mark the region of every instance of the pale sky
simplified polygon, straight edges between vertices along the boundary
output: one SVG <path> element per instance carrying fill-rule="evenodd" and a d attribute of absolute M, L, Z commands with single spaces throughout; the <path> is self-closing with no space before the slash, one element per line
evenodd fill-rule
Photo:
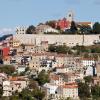
<path fill-rule="evenodd" d="M 59 19 L 65 17 L 66 17 L 66 15 L 69 10 L 73 10 L 75 15 L 75 20 L 80 21 L 90 21 L 95 22 L 99 21 L 100 23 L 100 0 L 0 0 L 0 32 L 2 32 L 2 30 L 6 30 L 7 32 L 7 28 L 10 28 L 9 31 L 11 31 L 11 28 L 14 28 L 17 26 L 22 25 L 26 26 L 31 25 L 37 25 L 39 23 L 44 22 L 48 20 Z"/>

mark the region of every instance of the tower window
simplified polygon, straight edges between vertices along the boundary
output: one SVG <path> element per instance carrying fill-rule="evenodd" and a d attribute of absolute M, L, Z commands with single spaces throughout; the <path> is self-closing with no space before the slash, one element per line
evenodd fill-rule
<path fill-rule="evenodd" d="M 69 14 L 69 17 L 71 17 L 71 14 Z"/>

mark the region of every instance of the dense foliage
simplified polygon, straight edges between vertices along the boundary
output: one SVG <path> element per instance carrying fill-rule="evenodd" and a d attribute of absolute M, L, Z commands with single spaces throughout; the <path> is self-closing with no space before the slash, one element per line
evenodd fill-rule
<path fill-rule="evenodd" d="M 100 53 L 100 45 L 86 46 L 81 46 L 77 45 L 73 47 L 69 47 L 65 45 L 58 45 L 52 44 L 54 45 L 49 45 L 48 51 L 49 49 L 50 52 L 54 52 L 66 54 L 80 55 L 82 54 L 85 58 L 93 57 L 91 58 L 93 58 L 97 59 L 99 55 L 98 53 Z"/>
<path fill-rule="evenodd" d="M 51 26 L 53 28 L 55 28 L 55 22 L 53 21 L 48 21 L 44 24 Z"/>
<path fill-rule="evenodd" d="M 37 80 L 40 85 L 44 85 L 45 83 L 49 82 L 49 75 L 50 74 L 46 73 L 44 70 L 40 72 L 38 76 Z"/>
<path fill-rule="evenodd" d="M 71 24 L 70 30 L 72 34 L 78 33 L 77 32 L 77 27 L 74 21 L 72 21 Z"/>
<path fill-rule="evenodd" d="M 96 22 L 93 26 L 93 32 L 96 34 L 100 34 L 100 23 Z"/>
<path fill-rule="evenodd" d="M 26 34 L 35 34 L 36 33 L 35 30 L 35 26 L 32 25 L 28 27 L 26 31 Z"/>
<path fill-rule="evenodd" d="M 49 51 L 52 52 L 54 52 L 66 54 L 69 52 L 70 52 L 70 48 L 65 45 L 50 45 L 49 47 Z"/>
<path fill-rule="evenodd" d="M 94 99 L 95 97 L 95 100 L 100 100 L 100 87 L 99 85 L 96 85 L 91 87 L 91 92 Z M 99 96 L 99 99 L 96 98 L 98 98 Z"/>
<path fill-rule="evenodd" d="M 90 92 L 90 88 L 88 84 L 84 83 L 79 83 L 78 85 L 79 89 L 78 87 L 79 97 L 82 98 L 89 98 L 91 94 Z"/>
<path fill-rule="evenodd" d="M 3 72 L 9 75 L 12 75 L 15 71 L 15 67 L 11 65 L 2 65 L 0 68 L 0 72 Z"/>

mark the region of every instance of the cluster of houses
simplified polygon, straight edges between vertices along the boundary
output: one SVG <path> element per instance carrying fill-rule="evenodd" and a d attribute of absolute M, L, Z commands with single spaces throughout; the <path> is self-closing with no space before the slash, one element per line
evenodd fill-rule
<path fill-rule="evenodd" d="M 50 72 L 50 77 L 49 75 L 50 81 L 51 82 L 43 84 L 43 88 L 45 88 L 46 92 L 46 98 L 57 100 L 61 98 L 65 98 L 69 97 L 77 100 L 79 98 L 78 93 L 78 88 L 77 81 L 83 81 L 84 77 L 87 76 L 97 76 L 97 78 L 94 78 L 94 82 L 100 82 L 99 75 L 100 77 L 100 60 L 97 60 L 89 58 L 84 58 L 80 56 L 76 57 L 71 55 L 64 54 L 60 54 L 48 52 L 48 48 L 49 46 L 48 41 L 41 41 L 41 44 L 37 45 L 36 43 L 34 44 L 21 44 L 19 41 L 19 44 L 16 44 L 14 38 L 13 40 L 13 36 L 10 36 L 0 43 L 0 54 L 2 57 L 2 63 L 0 64 L 9 65 L 14 65 L 18 73 L 24 72 L 27 67 L 31 70 L 34 77 L 38 77 L 36 76 L 43 70 L 47 71 L 45 72 Z M 0 82 L 3 88 L 3 96 L 9 96 L 13 95 L 14 92 L 20 92 L 25 88 L 27 87 L 29 82 L 27 77 L 25 76 L 20 76 L 16 77 L 12 76 L 8 76 L 4 73 L 0 73 Z"/>
<path fill-rule="evenodd" d="M 8 97 L 13 95 L 15 93 L 20 92 L 28 86 L 29 81 L 26 77 L 22 76 L 17 76 L 19 77 L 15 76 L 17 77 L 13 76 L 9 76 L 4 73 L 0 73 L 0 88 L 4 87 L 3 88 L 3 96 L 5 97 L 9 96 Z"/>
<path fill-rule="evenodd" d="M 50 100 L 54 100 L 65 99 L 69 97 L 75 100 L 78 100 L 79 98 L 78 87 L 77 81 L 83 81 L 84 77 L 87 76 L 96 76 L 94 79 L 94 84 L 100 83 L 100 58 L 97 60 L 93 58 L 84 58 L 80 56 L 76 56 L 65 54 L 58 54 L 56 53 L 48 52 L 48 48 L 50 44 L 54 39 L 56 42 L 56 38 L 53 36 L 52 36 L 50 41 L 50 37 L 48 34 L 48 39 L 43 38 L 40 38 L 39 44 L 37 40 L 40 36 L 41 37 L 43 36 L 41 35 L 33 40 L 31 35 L 30 34 L 31 39 L 26 36 L 26 38 L 22 38 L 24 37 L 22 36 L 26 34 L 27 27 L 18 27 L 16 30 L 16 34 L 20 36 L 19 34 L 21 34 L 22 37 L 19 39 L 14 36 L 10 36 L 4 40 L 0 42 L 0 64 L 7 65 L 11 65 L 15 66 L 17 73 L 21 73 L 26 71 L 25 70 L 27 67 L 32 72 L 31 74 L 35 77 L 43 70 L 50 73 L 49 78 L 50 78 L 50 82 L 43 85 L 44 90 L 45 88 L 46 94 L 46 98 Z M 3 88 L 3 96 L 9 96 L 13 95 L 13 93 L 17 92 L 21 92 L 23 89 L 27 87 L 29 83 L 29 79 L 27 77 L 28 74 L 23 76 L 9 76 L 2 72 L 0 74 L 0 83 Z M 69 13 L 67 19 L 56 21 L 56 27 L 60 26 L 60 27 L 62 30 L 69 27 L 70 25 L 70 23 L 73 19 L 73 13 Z M 47 25 L 46 25 L 43 24 L 36 27 L 36 30 L 38 33 L 51 32 L 59 33 L 59 31 Z M 72 39 L 76 41 L 76 45 L 77 43 L 77 39 L 71 36 Z M 60 35 L 56 37 L 59 38 L 60 41 L 64 41 L 60 39 Z M 90 25 L 92 23 L 83 23 L 84 24 Z M 68 41 L 66 38 L 64 39 Z M 83 24 L 81 23 L 79 23 L 79 24 Z M 71 38 L 70 41 L 72 41 Z M 23 42 L 20 41 L 23 40 Z M 72 44 L 71 42 L 70 45 Z"/>

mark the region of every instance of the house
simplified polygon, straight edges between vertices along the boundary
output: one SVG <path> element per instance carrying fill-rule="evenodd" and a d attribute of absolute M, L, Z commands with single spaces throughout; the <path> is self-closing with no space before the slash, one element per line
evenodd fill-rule
<path fill-rule="evenodd" d="M 84 71 L 85 70 L 84 74 L 87 76 L 92 75 L 90 76 L 95 76 L 97 74 L 96 69 L 96 61 L 94 59 L 88 58 L 83 58 L 82 60 L 81 58 L 81 63 L 83 66 Z"/>
<path fill-rule="evenodd" d="M 92 76 L 96 75 L 96 68 L 91 66 L 89 66 L 86 68 L 85 75 L 88 76 Z"/>
<path fill-rule="evenodd" d="M 45 87 L 47 90 L 47 96 L 51 95 L 56 94 L 56 91 L 58 87 L 57 85 L 54 85 L 50 83 L 45 83 L 43 87 Z"/>
<path fill-rule="evenodd" d="M 7 56 L 3 57 L 3 64 L 7 65 L 11 65 L 10 64 L 11 57 L 10 56 Z"/>
<path fill-rule="evenodd" d="M 78 85 L 75 83 L 69 83 L 71 84 L 67 83 L 68 84 L 58 86 L 50 83 L 46 83 L 45 85 L 44 83 L 44 86 L 46 89 L 47 98 L 50 99 L 58 100 L 61 99 L 65 99 L 69 97 L 73 99 L 78 100 L 79 99 L 78 94 Z"/>
<path fill-rule="evenodd" d="M 69 97 L 73 99 L 77 99 L 78 100 L 79 99 L 78 94 L 78 85 L 75 83 L 69 83 L 71 84 L 62 85 L 64 86 L 59 86 L 57 90 L 57 94 L 60 94 L 58 95 L 59 97 L 57 98 L 64 98 L 64 99 Z"/>
<path fill-rule="evenodd" d="M 99 78 L 100 74 L 100 58 L 96 63 L 97 75 Z"/>
<path fill-rule="evenodd" d="M 63 80 L 67 83 L 72 83 L 77 81 L 78 80 L 82 80 L 84 78 L 79 75 L 81 74 L 71 73 L 64 73 L 63 75 L 62 73 Z"/>
<path fill-rule="evenodd" d="M 50 26 L 42 24 L 40 26 L 39 24 L 36 28 L 36 33 L 42 34 L 46 31 L 45 30 L 49 28 Z"/>
<path fill-rule="evenodd" d="M 62 30 L 69 29 L 71 24 L 71 22 L 69 22 L 66 18 L 62 18 L 64 19 L 61 19 L 57 21 L 56 20 L 55 27 L 55 28 L 59 28 L 58 27 Z"/>
<path fill-rule="evenodd" d="M 16 34 L 26 34 L 27 27 L 25 26 L 18 26 L 16 29 Z"/>
<path fill-rule="evenodd" d="M 35 70 L 38 71 L 41 64 L 40 62 L 41 56 L 41 54 L 33 54 L 32 57 L 32 59 L 29 63 L 29 67 L 31 70 Z"/>
<path fill-rule="evenodd" d="M 30 43 L 26 44 L 23 44 L 22 49 L 23 47 L 24 53 L 26 51 L 30 52 L 34 52 L 34 44 Z"/>
<path fill-rule="evenodd" d="M 10 50 L 10 48 L 8 47 L 4 47 L 0 48 L 0 54 L 2 57 L 9 56 Z"/>
<path fill-rule="evenodd" d="M 45 47 L 42 45 L 37 45 L 39 46 L 35 46 L 34 54 L 35 53 L 43 53 L 48 49 L 45 45 Z"/>
<path fill-rule="evenodd" d="M 11 96 L 12 94 L 12 89 L 11 84 L 9 80 L 5 80 L 7 81 L 3 81 L 3 96 Z"/>
<path fill-rule="evenodd" d="M 7 78 L 7 75 L 4 73 L 0 73 L 0 85 L 2 85 L 4 80 L 8 79 Z"/>
<path fill-rule="evenodd" d="M 62 75 L 52 74 L 50 76 L 50 83 L 58 86 L 65 85 L 65 80 L 64 82 L 63 77 L 60 76 Z"/>
<path fill-rule="evenodd" d="M 52 67 L 52 62 L 54 62 L 50 59 L 47 59 L 47 55 L 44 53 L 35 53 L 32 55 L 32 59 L 29 63 L 29 68 L 35 70 L 39 72 L 43 70 L 47 71 L 51 69 Z"/>
<path fill-rule="evenodd" d="M 78 22 L 75 24 L 83 26 L 88 26 L 92 27 L 93 25 L 93 23 L 91 22 Z"/>
<path fill-rule="evenodd" d="M 44 40 L 45 41 L 41 41 L 41 46 L 45 49 L 43 50 L 48 51 L 48 41 Z"/>
<path fill-rule="evenodd" d="M 40 71 L 45 70 L 46 72 L 51 70 L 52 68 L 52 62 L 54 62 L 50 59 L 42 59 L 41 62 L 40 69 L 39 67 L 39 72 L 42 72 Z"/>
<path fill-rule="evenodd" d="M 13 40 L 13 46 L 11 47 L 15 48 L 20 46 L 20 41 L 18 40 Z"/>
<path fill-rule="evenodd" d="M 66 61 L 67 55 L 65 54 L 58 54 L 55 56 L 56 60 L 56 61 L 58 65 L 58 67 L 60 67 L 64 65 Z"/>
<path fill-rule="evenodd" d="M 58 30 L 51 27 L 50 27 L 44 30 L 46 31 L 43 32 L 47 33 L 50 32 L 53 33 L 51 32 L 58 33 L 60 32 Z"/>
<path fill-rule="evenodd" d="M 81 62 L 84 67 L 92 66 L 96 64 L 96 61 L 94 59 L 88 58 L 83 58 L 82 57 Z"/>
<path fill-rule="evenodd" d="M 21 77 L 9 77 L 10 85 L 11 83 L 12 92 L 16 92 L 15 91 L 21 92 L 24 88 L 26 88 L 28 84 L 28 80 L 23 77 L 19 76 Z"/>
<path fill-rule="evenodd" d="M 100 77 L 93 77 L 92 81 L 93 85 L 100 85 Z"/>
<path fill-rule="evenodd" d="M 69 68 L 65 67 L 57 67 L 56 69 L 56 73 L 66 73 L 70 71 Z"/>

